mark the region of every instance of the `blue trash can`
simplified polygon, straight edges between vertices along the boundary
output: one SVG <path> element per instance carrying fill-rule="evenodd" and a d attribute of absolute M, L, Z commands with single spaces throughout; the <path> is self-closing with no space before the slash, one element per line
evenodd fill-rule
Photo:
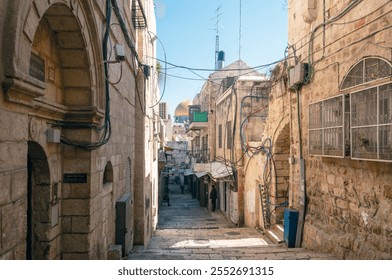
<path fill-rule="evenodd" d="M 298 210 L 290 209 L 286 208 L 284 211 L 284 241 L 288 247 L 288 248 L 292 248 L 295 247 L 296 239 L 297 228 L 298 222 L 299 212 Z"/>

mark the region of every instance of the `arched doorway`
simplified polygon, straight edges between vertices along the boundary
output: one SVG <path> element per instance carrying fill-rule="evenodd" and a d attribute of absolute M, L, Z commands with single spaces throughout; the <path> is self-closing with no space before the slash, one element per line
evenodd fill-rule
<path fill-rule="evenodd" d="M 27 164 L 28 168 L 28 189 L 27 194 L 28 198 L 27 203 L 27 225 L 26 248 L 26 259 L 47 259 L 50 247 L 49 243 L 46 237 L 46 233 L 51 229 L 51 207 L 50 203 L 51 199 L 51 194 L 50 171 L 46 154 L 41 146 L 37 142 L 28 141 L 28 148 Z"/>
<path fill-rule="evenodd" d="M 41 96 L 34 98 L 34 110 L 28 112 L 37 120 L 39 131 L 47 131 L 54 129 L 61 132 L 58 140 L 40 138 L 39 133 L 29 135 L 31 141 L 28 145 L 28 184 L 29 188 L 28 199 L 28 217 L 27 224 L 28 232 L 26 240 L 26 259 L 43 259 L 70 258 L 67 256 L 80 252 L 82 247 L 85 251 L 90 250 L 88 242 L 95 243 L 88 239 L 89 214 L 84 205 L 85 199 L 89 190 L 88 180 L 81 180 L 80 186 L 84 184 L 84 192 L 68 191 L 74 187 L 74 183 L 64 179 L 63 174 L 69 175 L 80 174 L 88 178 L 90 161 L 88 152 L 82 155 L 76 152 L 76 148 L 63 148 L 59 142 L 73 142 L 75 138 L 79 141 L 89 142 L 93 131 L 86 128 L 92 123 L 95 116 L 93 106 L 100 107 L 100 95 L 94 95 L 93 79 L 95 74 L 92 55 L 93 44 L 87 48 L 86 32 L 80 25 L 84 19 L 66 4 L 55 1 L 51 4 L 48 4 L 37 23 L 32 39 L 29 67 L 29 75 L 33 82 L 45 85 Z M 82 229 L 68 226 L 67 222 L 79 220 L 83 219 Z M 55 200 L 57 188 L 62 201 Z M 82 240 L 79 245 L 72 241 L 78 238 Z M 80 208 L 68 206 L 75 202 Z M 50 170 L 48 162 L 52 163 L 54 169 Z M 84 126 L 83 130 L 74 127 L 79 125 Z M 77 165 L 79 161 L 83 161 L 82 165 Z"/>
<path fill-rule="evenodd" d="M 290 168 L 289 162 L 290 154 L 290 129 L 289 124 L 286 124 L 280 132 L 273 145 L 274 171 L 272 178 L 272 187 L 270 193 L 270 197 L 271 205 L 270 209 L 271 213 L 271 225 L 276 224 L 282 224 L 284 212 L 284 208 L 288 207 L 289 196 Z"/>

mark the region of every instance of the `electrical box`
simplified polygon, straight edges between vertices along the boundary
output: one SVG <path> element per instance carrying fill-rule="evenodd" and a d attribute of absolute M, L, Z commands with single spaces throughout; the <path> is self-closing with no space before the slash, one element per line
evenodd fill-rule
<path fill-rule="evenodd" d="M 123 45 L 117 44 L 114 47 L 115 57 L 116 61 L 125 61 L 125 53 Z"/>
<path fill-rule="evenodd" d="M 296 65 L 289 70 L 289 87 L 292 89 L 296 86 L 303 84 L 305 80 L 305 78 L 308 74 L 308 64 L 304 63 L 297 63 Z"/>
<path fill-rule="evenodd" d="M 151 70 L 149 65 L 144 65 L 143 67 L 143 71 L 146 78 L 149 78 L 151 74 Z"/>
<path fill-rule="evenodd" d="M 125 256 L 131 248 L 132 235 L 131 224 L 131 194 L 125 194 L 116 201 L 116 213 L 115 236 L 115 243 L 122 246 L 122 252 Z"/>
<path fill-rule="evenodd" d="M 61 136 L 61 132 L 60 129 L 56 128 L 48 128 L 46 132 L 46 138 L 48 143 L 60 143 Z"/>

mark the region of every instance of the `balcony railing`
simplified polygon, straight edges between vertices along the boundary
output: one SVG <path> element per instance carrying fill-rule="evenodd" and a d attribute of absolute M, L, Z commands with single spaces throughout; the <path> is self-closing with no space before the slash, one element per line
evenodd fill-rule
<path fill-rule="evenodd" d="M 208 163 L 209 161 L 209 149 L 206 147 L 202 149 L 198 148 L 194 148 L 191 153 L 191 156 L 195 158 L 196 159 L 196 163 Z"/>

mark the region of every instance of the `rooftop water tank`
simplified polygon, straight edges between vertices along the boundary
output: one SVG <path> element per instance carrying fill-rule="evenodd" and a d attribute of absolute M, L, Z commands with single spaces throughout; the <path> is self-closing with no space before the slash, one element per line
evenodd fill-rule
<path fill-rule="evenodd" d="M 218 54 L 218 69 L 220 69 L 224 67 L 225 56 L 225 52 L 223 51 L 219 51 Z"/>

